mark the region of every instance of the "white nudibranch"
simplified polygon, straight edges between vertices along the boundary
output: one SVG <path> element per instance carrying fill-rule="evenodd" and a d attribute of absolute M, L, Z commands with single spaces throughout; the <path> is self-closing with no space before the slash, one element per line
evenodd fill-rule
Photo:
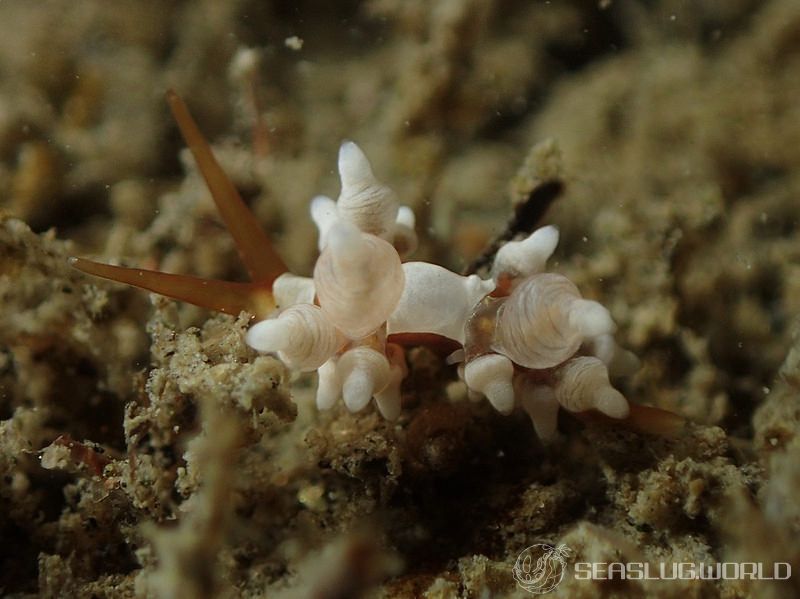
<path fill-rule="evenodd" d="M 622 394 L 611 386 L 606 368 L 598 358 L 589 356 L 580 356 L 566 362 L 556 373 L 556 383 L 554 389 L 556 400 L 569 411 L 578 412 L 594 409 L 614 418 L 623 418 L 627 416 L 629 411 L 629 406 Z"/>
<path fill-rule="evenodd" d="M 370 347 L 360 346 L 347 350 L 339 359 L 337 365 L 338 376 L 342 383 L 342 393 L 345 404 L 351 412 L 358 412 L 367 405 L 375 393 L 383 390 L 389 382 L 391 368 L 387 357 L 382 353 Z"/>
<path fill-rule="evenodd" d="M 510 414 L 514 407 L 514 391 L 513 386 L 514 366 L 511 360 L 501 354 L 486 354 L 466 363 L 464 370 L 464 379 L 468 387 L 472 390 L 484 394 L 496 410 L 504 414 Z"/>
<path fill-rule="evenodd" d="M 314 286 L 314 282 L 312 278 L 295 275 L 287 272 L 277 277 L 273 283 L 272 291 L 277 309 L 283 309 L 299 303 L 305 303 L 309 304 L 313 303 L 316 293 Z"/>
<path fill-rule="evenodd" d="M 540 439 L 544 442 L 552 441 L 557 433 L 557 419 L 559 404 L 554 389 L 549 386 L 538 383 L 528 378 L 519 376 L 515 378 L 514 383 L 516 393 L 524 410 L 531 419 L 535 430 Z"/>
<path fill-rule="evenodd" d="M 628 374 L 636 360 L 613 341 L 615 326 L 608 311 L 596 301 L 584 299 L 575 285 L 562 275 L 545 272 L 546 264 L 558 244 L 559 231 L 554 225 L 539 228 L 523 240 L 506 242 L 495 255 L 488 280 L 475 275 L 462 276 L 437 265 L 424 262 L 401 263 L 399 252 L 415 247 L 414 214 L 407 206 L 399 206 L 391 189 L 377 181 L 365 154 L 352 142 L 344 142 L 339 153 L 341 192 L 337 201 L 321 195 L 311 200 L 311 216 L 318 228 L 321 253 L 314 268 L 314 281 L 286 273 L 275 282 L 276 303 L 283 311 L 275 318 L 255 324 L 246 340 L 256 349 L 274 351 L 290 366 L 300 370 L 319 369 L 317 404 L 320 409 L 330 409 L 341 396 L 349 411 L 361 411 L 374 397 L 378 410 L 388 419 L 396 419 L 401 411 L 401 383 L 407 372 L 402 348 L 390 342 L 398 337 L 437 336 L 463 348 L 452 354 L 465 362 L 459 370 L 471 394 L 484 395 L 496 410 L 506 415 L 518 405 L 529 415 L 540 438 L 545 442 L 555 438 L 558 406 L 573 412 L 596 410 L 617 419 L 628 415 L 628 402 L 609 383 L 608 370 Z"/>
<path fill-rule="evenodd" d="M 637 364 L 635 357 L 618 346 L 613 336 L 615 326 L 608 311 L 598 303 L 583 298 L 575 285 L 562 275 L 545 272 L 546 263 L 558 243 L 558 230 L 552 226 L 541 227 L 523 240 L 507 242 L 495 255 L 489 279 L 460 275 L 426 262 L 401 263 L 401 257 L 415 250 L 414 211 L 398 204 L 394 192 L 376 179 L 369 161 L 355 142 L 342 143 L 337 164 L 342 185 L 337 201 L 321 195 L 311 201 L 311 217 L 319 229 L 319 254 L 312 278 L 293 275 L 288 269 L 217 162 L 182 100 L 173 91 L 168 94 L 170 107 L 238 249 L 253 282 L 233 283 L 104 264 L 72 257 L 69 264 L 83 272 L 132 285 L 229 314 L 251 313 L 261 318 L 246 333 L 246 342 L 257 351 L 274 353 L 294 371 L 318 371 L 317 407 L 329 410 L 341 397 L 349 411 L 362 411 L 374 398 L 378 411 L 390 421 L 400 416 L 402 405 L 401 383 L 408 372 L 402 345 L 443 345 L 451 355 L 447 363 L 464 360 L 458 369 L 471 395 L 484 394 L 495 409 L 507 415 L 518 405 L 529 415 L 540 438 L 547 442 L 556 435 L 558 406 L 572 412 L 596 411 L 617 419 L 626 418 L 632 408 L 610 382 L 609 374 L 630 374 Z M 680 418 L 656 409 L 647 415 L 639 407 L 639 422 L 652 417 L 654 430 L 674 429 Z"/>

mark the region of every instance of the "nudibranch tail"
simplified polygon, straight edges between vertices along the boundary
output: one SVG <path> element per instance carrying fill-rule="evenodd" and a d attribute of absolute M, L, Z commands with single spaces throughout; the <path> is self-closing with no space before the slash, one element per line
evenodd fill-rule
<path fill-rule="evenodd" d="M 237 190 L 217 161 L 210 147 L 190 113 L 186 104 L 173 90 L 168 90 L 167 99 L 173 115 L 187 144 L 205 180 L 225 224 L 234 239 L 241 258 L 253 281 L 270 284 L 279 276 L 288 270 L 283 260 L 273 247 L 270 240 L 240 196 Z"/>
<path fill-rule="evenodd" d="M 622 422 L 630 428 L 636 431 L 661 436 L 674 436 L 679 434 L 687 425 L 687 420 L 682 416 L 673 412 L 666 410 L 649 406 L 630 404 L 630 414 Z"/>
<path fill-rule="evenodd" d="M 275 309 L 275 303 L 270 287 L 261 283 L 240 283 L 206 279 L 184 275 L 172 274 L 143 269 L 123 267 L 95 262 L 87 259 L 72 257 L 69 261 L 74 268 L 88 274 L 145 289 L 161 295 L 227 314 L 237 315 L 244 310 L 263 319 Z"/>
<path fill-rule="evenodd" d="M 678 435 L 687 427 L 687 420 L 682 416 L 673 412 L 659 408 L 631 403 L 629 413 L 625 418 L 620 419 L 612 418 L 596 410 L 573 413 L 579 420 L 591 422 L 599 422 L 614 425 L 620 425 L 635 432 L 664 437 L 673 437 Z"/>

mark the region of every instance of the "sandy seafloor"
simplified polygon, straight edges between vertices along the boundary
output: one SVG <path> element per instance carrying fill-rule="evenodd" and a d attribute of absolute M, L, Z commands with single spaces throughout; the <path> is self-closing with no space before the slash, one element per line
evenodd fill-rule
<path fill-rule="evenodd" d="M 365 2 L 12 0 L 0 3 L 0 595 L 16 597 L 524 597 L 510 571 L 520 551 L 535 543 L 566 544 L 580 562 L 787 562 L 795 569 L 790 581 L 580 581 L 568 576 L 548 597 L 800 597 L 800 320 L 800 4 L 795 0 L 550 0 L 374 0 Z M 653 436 L 561 415 L 559 440 L 542 446 L 523 412 L 501 417 L 484 402 L 470 402 L 453 369 L 425 348 L 411 350 L 401 419 L 389 424 L 372 407 L 352 416 L 341 406 L 322 414 L 313 407 L 314 376 L 294 377 L 275 358 L 259 356 L 242 343 L 248 319 L 223 316 L 81 275 L 66 265 L 69 254 L 205 277 L 244 280 L 236 252 L 168 114 L 163 92 L 172 86 L 184 96 L 225 167 L 295 273 L 309 274 L 316 255 L 316 234 L 307 212 L 311 196 L 338 193 L 335 152 L 344 138 L 363 146 L 378 176 L 417 212 L 420 247 L 414 257 L 462 270 L 504 226 L 514 206 L 541 176 L 559 176 L 566 188 L 541 222 L 559 225 L 562 240 L 551 266 L 612 311 L 620 342 L 642 360 L 635 376 L 614 382 L 632 402 L 673 410 L 689 422 L 675 437 Z"/>

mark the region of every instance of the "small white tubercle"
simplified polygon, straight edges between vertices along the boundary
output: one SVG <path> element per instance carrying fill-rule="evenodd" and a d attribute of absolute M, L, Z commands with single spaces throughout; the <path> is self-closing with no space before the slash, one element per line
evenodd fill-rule
<path fill-rule="evenodd" d="M 584 299 L 575 299 L 570 305 L 568 320 L 570 326 L 580 333 L 584 340 L 604 335 L 614 333 L 616 326 L 608 310 L 596 301 Z"/>
<path fill-rule="evenodd" d="M 342 188 L 336 204 L 338 217 L 355 225 L 363 232 L 383 237 L 391 234 L 398 216 L 398 205 L 393 191 L 375 178 L 370 163 L 360 148 L 353 141 L 344 141 L 340 147 L 338 165 Z"/>
<path fill-rule="evenodd" d="M 400 206 L 398 212 L 395 224 L 392 232 L 390 241 L 398 251 L 402 258 L 414 253 L 418 245 L 418 239 L 415 230 L 415 216 L 411 208 L 407 206 Z"/>
<path fill-rule="evenodd" d="M 465 340 L 465 324 L 478 302 L 495 289 L 493 280 L 482 280 L 477 275 L 461 276 L 437 265 L 424 262 L 409 262 L 402 264 L 406 283 L 399 301 L 388 321 L 388 333 L 435 333 L 463 344 Z"/>
<path fill-rule="evenodd" d="M 364 346 L 358 346 L 347 351 L 339 358 L 337 366 L 337 374 L 342 383 L 342 394 L 345 404 L 349 411 L 354 413 L 360 411 L 367 405 L 374 394 L 383 390 L 390 381 L 390 365 L 385 355 L 371 348 Z"/>
<path fill-rule="evenodd" d="M 318 248 L 321 252 L 326 245 L 328 232 L 333 224 L 338 219 L 336 203 L 330 198 L 324 195 L 320 195 L 313 198 L 310 204 L 310 211 L 311 217 L 317 228 L 319 233 L 318 242 Z"/>
<path fill-rule="evenodd" d="M 629 416 L 629 404 L 623 395 L 611 386 L 606 368 L 602 361 L 595 357 L 579 356 L 566 362 L 557 372 L 557 382 L 554 389 L 557 402 L 571 412 L 577 412 L 595 409 L 611 417 L 620 419 Z"/>
<path fill-rule="evenodd" d="M 507 358 L 499 354 L 487 354 L 478 357 L 466 364 L 464 370 L 464 379 L 469 389 L 484 394 L 496 410 L 503 414 L 510 414 L 514 407 L 514 391 L 512 382 L 514 373 L 513 363 Z"/>
<path fill-rule="evenodd" d="M 287 272 L 277 277 L 273 283 L 272 290 L 277 308 L 282 310 L 294 305 L 303 303 L 308 304 L 313 304 L 315 295 L 314 283 L 312 278 L 295 275 Z"/>
<path fill-rule="evenodd" d="M 557 227 L 550 225 L 535 230 L 530 236 L 521 241 L 511 241 L 502 246 L 496 254 L 492 267 L 492 277 L 496 280 L 502 274 L 508 274 L 515 278 L 520 277 L 526 277 L 543 272 L 547 261 L 553 253 L 558 243 L 559 233 Z"/>
<path fill-rule="evenodd" d="M 335 328 L 325 317 L 317 306 L 310 304 L 298 304 L 281 312 L 277 317 L 256 323 L 246 333 L 246 343 L 260 352 L 276 352 L 281 360 L 290 368 L 302 371 L 311 371 L 318 368 L 333 356 L 344 340 Z"/>

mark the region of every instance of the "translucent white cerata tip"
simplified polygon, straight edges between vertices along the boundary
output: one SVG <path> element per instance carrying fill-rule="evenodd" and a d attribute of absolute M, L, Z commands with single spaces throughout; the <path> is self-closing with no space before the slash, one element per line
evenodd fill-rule
<path fill-rule="evenodd" d="M 590 339 L 590 338 L 613 333 L 616 327 L 610 314 L 607 308 L 592 300 L 578 299 L 572 305 L 569 315 L 569 321 L 571 326 L 581 334 L 584 339 Z"/>
<path fill-rule="evenodd" d="M 538 384 L 524 376 L 517 376 L 514 381 L 516 393 L 522 407 L 530 417 L 537 435 L 542 442 L 546 443 L 554 440 L 557 435 L 557 419 L 559 406 L 553 389 L 545 385 Z"/>
<path fill-rule="evenodd" d="M 498 251 L 495 257 L 492 268 L 492 275 L 495 279 L 503 273 L 516 277 L 525 277 L 543 272 L 547 261 L 553 253 L 558 243 L 559 237 L 559 230 L 554 226 L 550 225 L 538 229 L 523 241 L 511 241 L 502 246 Z"/>
<path fill-rule="evenodd" d="M 342 393 L 345 405 L 352 412 L 357 412 L 363 409 L 369 402 L 374 394 L 384 389 L 390 381 L 391 368 L 385 355 L 371 348 L 364 346 L 359 346 L 346 351 L 339 359 L 337 365 L 338 376 L 342 383 Z"/>
<path fill-rule="evenodd" d="M 364 234 L 354 226 L 338 220 L 330 229 L 326 246 L 316 263 L 313 277 L 318 300 L 323 313 L 339 330 L 352 339 L 358 339 L 372 333 L 386 321 L 395 308 L 403 290 L 405 278 L 398 253 L 389 243 L 373 235 Z"/>
<path fill-rule="evenodd" d="M 337 359 L 331 358 L 322 365 L 318 370 L 318 383 L 316 397 L 316 403 L 319 410 L 330 410 L 341 395 L 341 381 L 339 378 L 337 370 Z"/>
<path fill-rule="evenodd" d="M 609 333 L 596 336 L 592 339 L 590 344 L 593 355 L 601 360 L 606 366 L 611 376 L 629 376 L 635 373 L 640 367 L 640 363 L 637 357 L 631 352 L 620 347 L 616 342 L 612 334 Z"/>
<path fill-rule="evenodd" d="M 516 287 L 499 311 L 492 349 L 504 354 L 521 366 L 539 369 L 553 367 L 574 355 L 582 343 L 592 337 L 613 330 L 613 323 L 607 310 L 595 302 L 582 299 L 576 286 L 564 276 L 553 273 L 542 273 L 527 278 Z"/>
<path fill-rule="evenodd" d="M 319 308 L 311 304 L 297 304 L 281 312 L 278 317 L 258 322 L 247 331 L 246 342 L 256 350 L 264 352 L 276 352 L 280 358 L 288 367 L 302 371 L 310 371 L 318 368 L 333 356 L 344 341 L 333 325 L 326 319 Z"/>
<path fill-rule="evenodd" d="M 613 418 L 626 418 L 629 413 L 629 404 L 622 394 L 611 386 L 606 367 L 597 357 L 580 356 L 566 362 L 557 372 L 557 382 L 554 389 L 557 402 L 570 411 L 577 412 L 595 409 Z"/>
<path fill-rule="evenodd" d="M 416 250 L 418 243 L 418 239 L 415 230 L 415 216 L 411 208 L 407 206 L 399 206 L 397 217 L 391 237 L 391 241 L 402 257 L 408 256 Z"/>
<path fill-rule="evenodd" d="M 497 354 L 487 354 L 476 358 L 466 364 L 464 368 L 464 380 L 470 390 L 482 393 L 486 396 L 495 409 L 504 414 L 510 414 L 514 407 L 514 392 L 512 380 L 514 373 L 513 363 L 507 357 Z"/>
<path fill-rule="evenodd" d="M 374 394 L 377 408 L 383 417 L 387 420 L 393 421 L 397 419 L 401 412 L 401 384 L 408 372 L 402 348 L 391 344 L 387 344 L 387 357 L 389 361 L 390 367 L 389 379 L 385 387 Z"/>
<path fill-rule="evenodd" d="M 318 248 L 321 252 L 326 245 L 327 235 L 330 228 L 338 218 L 336 204 L 331 198 L 321 195 L 313 198 L 310 205 L 310 213 L 313 221 L 317 227 L 319 233 Z"/>
<path fill-rule="evenodd" d="M 401 297 L 388 322 L 388 333 L 434 333 L 464 343 L 466 321 L 472 313 L 476 304 L 495 289 L 493 280 L 482 280 L 477 275 L 461 276 L 437 265 L 424 262 L 408 262 L 403 265 L 406 283 Z"/>
<path fill-rule="evenodd" d="M 339 218 L 357 226 L 361 231 L 382 237 L 390 235 L 395 225 L 398 213 L 398 207 L 393 190 L 377 181 L 372 171 L 369 161 L 359 147 L 353 141 L 345 141 L 340 147 L 338 164 L 342 188 L 336 204 Z"/>
<path fill-rule="evenodd" d="M 396 225 L 400 226 L 404 226 L 413 231 L 415 227 L 415 215 L 413 211 L 410 207 L 404 205 L 399 207 L 396 220 Z"/>

